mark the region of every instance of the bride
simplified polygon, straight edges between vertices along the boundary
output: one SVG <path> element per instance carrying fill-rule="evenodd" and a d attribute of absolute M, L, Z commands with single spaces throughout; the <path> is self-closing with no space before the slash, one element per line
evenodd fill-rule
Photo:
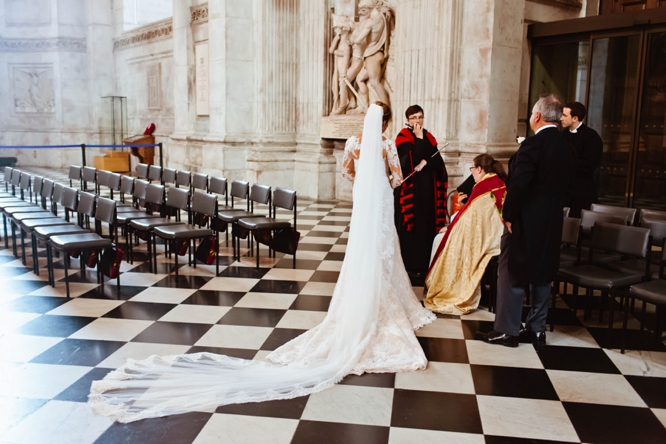
<path fill-rule="evenodd" d="M 274 363 L 245 360 L 205 352 L 162 357 L 152 356 L 141 361 L 129 359 L 125 365 L 92 384 L 89 402 L 95 413 L 115 417 L 120 423 L 208 409 L 221 405 L 293 398 L 321 391 L 332 386 L 349 374 L 413 371 L 425 368 L 427 361 L 413 331 L 433 321 L 436 316 L 421 306 L 414 293 L 400 255 L 398 239 L 393 221 L 393 195 L 391 185 L 396 186 L 403 181 L 395 145 L 382 137 L 392 114 L 387 105 L 375 102 L 365 116 L 363 134 L 348 139 L 345 150 L 344 175 L 354 179 L 353 208 L 347 250 L 328 314 L 321 324 L 275 350 L 266 357 Z M 390 169 L 392 178 L 386 174 Z"/>

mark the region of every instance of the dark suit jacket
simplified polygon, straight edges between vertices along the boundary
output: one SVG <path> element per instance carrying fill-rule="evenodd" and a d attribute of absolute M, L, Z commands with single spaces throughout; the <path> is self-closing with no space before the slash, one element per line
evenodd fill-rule
<path fill-rule="evenodd" d="M 507 191 L 503 209 L 503 220 L 512 223 L 512 232 L 510 236 L 509 263 L 509 272 L 517 281 L 538 285 L 544 285 L 553 281 L 558 270 L 563 218 L 562 210 L 564 197 L 572 176 L 575 157 L 572 147 L 565 141 L 556 128 L 552 127 L 541 130 L 538 134 L 525 139 L 518 151 L 510 158 Z"/>
<path fill-rule="evenodd" d="M 566 194 L 564 205 L 571 208 L 570 217 L 580 217 L 581 209 L 590 209 L 591 204 L 598 202 L 596 186 L 594 179 L 594 172 L 600 166 L 603 150 L 603 141 L 595 130 L 583 124 L 578 128 L 577 133 L 571 133 L 567 128 L 562 133 L 564 139 L 573 146 L 577 161 L 575 172 L 570 186 Z"/>

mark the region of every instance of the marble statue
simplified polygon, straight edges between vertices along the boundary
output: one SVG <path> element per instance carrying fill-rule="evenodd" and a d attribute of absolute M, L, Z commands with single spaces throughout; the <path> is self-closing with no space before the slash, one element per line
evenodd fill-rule
<path fill-rule="evenodd" d="M 364 114 L 369 103 L 379 100 L 390 105 L 390 100 L 385 74 L 393 13 L 383 0 L 360 0 L 358 12 L 360 21 L 349 24 L 346 20 L 350 18 L 334 14 L 333 29 L 335 34 L 328 52 L 335 54 L 335 61 L 332 86 L 334 105 L 330 115 L 351 114 Z"/>

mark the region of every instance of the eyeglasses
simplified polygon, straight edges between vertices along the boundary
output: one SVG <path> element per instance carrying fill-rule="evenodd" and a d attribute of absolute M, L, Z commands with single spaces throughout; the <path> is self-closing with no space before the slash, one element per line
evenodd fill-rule
<path fill-rule="evenodd" d="M 424 118 L 424 116 L 412 116 L 407 120 L 423 120 Z"/>
<path fill-rule="evenodd" d="M 477 168 L 479 168 L 479 166 L 473 166 L 468 169 L 471 171 L 472 171 Z"/>

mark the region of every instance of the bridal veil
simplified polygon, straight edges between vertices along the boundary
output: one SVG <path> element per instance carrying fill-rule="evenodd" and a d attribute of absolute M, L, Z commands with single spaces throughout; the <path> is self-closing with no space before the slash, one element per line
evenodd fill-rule
<path fill-rule="evenodd" d="M 114 417 L 119 423 L 213 408 L 220 405 L 292 398 L 315 393 L 330 387 L 355 370 L 371 342 L 376 338 L 383 300 L 392 290 L 387 274 L 393 272 L 393 257 L 400 258 L 400 252 L 394 250 L 393 234 L 386 231 L 394 228 L 383 220 L 387 205 L 392 205 L 392 198 L 383 198 L 390 189 L 382 156 L 382 108 L 372 104 L 365 117 L 363 134 L 353 193 L 353 207 L 348 244 L 345 257 L 327 316 L 321 324 L 279 348 L 267 357 L 275 363 L 239 359 L 207 352 L 163 357 L 153 356 L 140 361 L 129 359 L 125 365 L 110 373 L 101 381 L 93 382 L 89 402 L 96 413 Z M 432 320 L 431 313 L 417 315 L 418 320 L 410 319 L 401 311 L 411 337 L 403 340 L 416 352 L 415 368 L 424 368 L 425 359 L 411 329 Z M 409 286 L 411 310 L 422 310 Z M 399 335 L 407 335 L 403 329 Z"/>

